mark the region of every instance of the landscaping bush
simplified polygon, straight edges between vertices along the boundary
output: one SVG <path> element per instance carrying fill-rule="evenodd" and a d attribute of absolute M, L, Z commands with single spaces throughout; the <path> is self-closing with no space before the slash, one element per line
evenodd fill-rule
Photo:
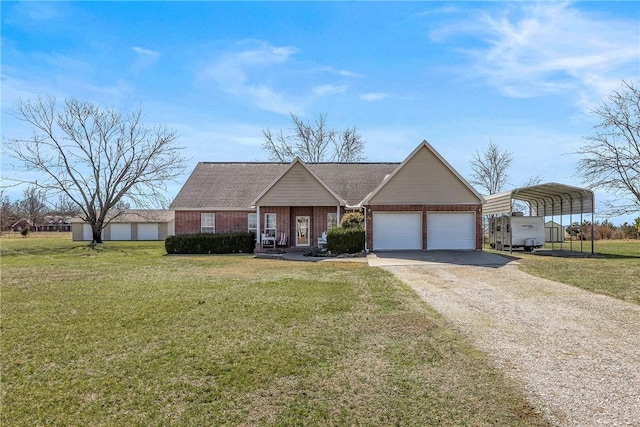
<path fill-rule="evenodd" d="M 24 227 L 20 232 L 20 233 L 23 237 L 27 237 L 30 232 L 30 228 L 28 227 Z"/>
<path fill-rule="evenodd" d="M 165 249 L 168 254 L 218 254 L 241 253 L 252 253 L 255 245 L 255 234 L 246 232 L 236 232 L 232 233 L 221 233 L 217 234 L 211 233 L 204 233 L 173 236 L 167 237 L 165 241 Z"/>
<path fill-rule="evenodd" d="M 352 212 L 344 215 L 341 220 L 340 227 L 344 229 L 353 229 L 351 228 L 360 229 L 364 229 L 364 217 L 362 213 L 358 212 Z"/>
<path fill-rule="evenodd" d="M 365 233 L 363 228 L 334 228 L 328 232 L 327 245 L 327 250 L 335 254 L 344 253 L 358 253 L 364 250 L 365 246 Z"/>

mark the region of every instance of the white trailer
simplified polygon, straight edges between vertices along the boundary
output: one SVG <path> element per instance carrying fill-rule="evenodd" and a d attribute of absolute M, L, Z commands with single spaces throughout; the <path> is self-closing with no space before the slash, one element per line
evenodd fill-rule
<path fill-rule="evenodd" d="M 518 248 L 522 248 L 527 251 L 532 251 L 543 246 L 545 241 L 545 234 L 544 217 L 532 216 L 522 216 L 522 213 L 514 212 L 511 217 L 506 215 L 489 218 L 489 243 L 491 248 L 498 250 L 502 250 Z"/>

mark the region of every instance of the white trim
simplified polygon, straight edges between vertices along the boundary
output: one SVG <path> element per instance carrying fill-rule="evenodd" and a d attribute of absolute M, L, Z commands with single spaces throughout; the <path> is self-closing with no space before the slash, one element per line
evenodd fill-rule
<path fill-rule="evenodd" d="M 216 225 L 215 227 L 216 220 L 216 216 L 214 212 L 201 212 L 200 225 L 200 233 L 215 233 Z M 203 225 L 203 219 L 205 215 L 211 215 L 213 225 Z M 205 227 L 209 229 L 210 228 L 214 229 L 211 231 L 205 231 L 203 230 Z"/>
<path fill-rule="evenodd" d="M 307 215 L 296 215 L 295 218 L 296 229 L 295 238 L 296 247 L 300 246 L 305 247 L 312 245 L 312 239 L 310 231 L 311 231 L 311 216 Z M 298 227 L 299 223 L 298 218 L 306 219 L 306 223 L 307 227 L 306 232 L 306 243 L 300 243 L 298 239 L 299 231 Z"/>
<path fill-rule="evenodd" d="M 172 211 L 229 211 L 250 212 L 256 212 L 255 206 L 235 207 L 217 207 L 211 206 L 213 207 L 199 207 L 171 208 Z"/>
<path fill-rule="evenodd" d="M 257 221 L 256 240 L 257 241 L 259 241 L 261 234 L 261 226 L 260 207 L 258 206 L 256 207 Z M 262 244 L 262 242 L 259 243 Z"/>

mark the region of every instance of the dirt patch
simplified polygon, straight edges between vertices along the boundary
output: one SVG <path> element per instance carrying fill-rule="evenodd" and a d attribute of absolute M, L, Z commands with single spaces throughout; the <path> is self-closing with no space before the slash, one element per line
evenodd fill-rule
<path fill-rule="evenodd" d="M 561 426 L 637 425 L 640 413 L 640 306 L 526 274 L 513 265 L 495 268 L 435 265 L 385 267 L 409 285 L 429 304 L 469 337 L 476 346 L 487 353 L 497 365 L 524 388 L 531 402 L 542 411 L 551 423 Z"/>

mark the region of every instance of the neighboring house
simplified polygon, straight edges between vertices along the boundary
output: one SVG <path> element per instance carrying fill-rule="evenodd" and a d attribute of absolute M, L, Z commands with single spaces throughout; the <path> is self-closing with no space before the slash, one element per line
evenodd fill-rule
<path fill-rule="evenodd" d="M 218 163 L 202 162 L 198 164 L 170 206 L 175 213 L 175 230 L 177 235 L 204 232 L 219 233 L 237 231 L 253 231 L 258 236 L 256 250 L 260 251 L 276 245 L 301 248 L 317 246 L 323 232 L 337 226 L 345 212 L 358 211 L 365 213 L 366 243 L 367 250 L 411 249 L 416 250 L 459 249 L 482 249 L 481 207 L 484 200 L 425 140 L 401 163 L 306 163 L 298 159 L 290 163 Z"/>
<path fill-rule="evenodd" d="M 29 219 L 23 218 L 21 218 L 12 225 L 11 228 L 12 231 L 19 232 L 25 228 L 29 227 L 28 228 L 32 229 L 32 223 Z"/>
<path fill-rule="evenodd" d="M 66 216 L 56 215 L 49 216 L 45 216 L 42 221 L 42 224 L 38 227 L 39 231 L 48 231 L 67 232 L 71 231 L 70 217 Z"/>
<path fill-rule="evenodd" d="M 104 229 L 102 235 L 104 241 L 115 240 L 119 240 L 123 241 L 132 240 L 163 240 L 168 236 L 174 234 L 174 212 L 167 210 L 124 210 L 117 211 L 108 217 L 109 223 Z M 86 223 L 81 218 L 77 217 L 71 219 L 72 229 L 72 239 L 75 241 L 93 241 L 91 226 Z"/>
<path fill-rule="evenodd" d="M 553 221 L 547 221 L 545 224 L 545 242 L 563 242 L 565 238 L 565 228 L 560 224 Z"/>

